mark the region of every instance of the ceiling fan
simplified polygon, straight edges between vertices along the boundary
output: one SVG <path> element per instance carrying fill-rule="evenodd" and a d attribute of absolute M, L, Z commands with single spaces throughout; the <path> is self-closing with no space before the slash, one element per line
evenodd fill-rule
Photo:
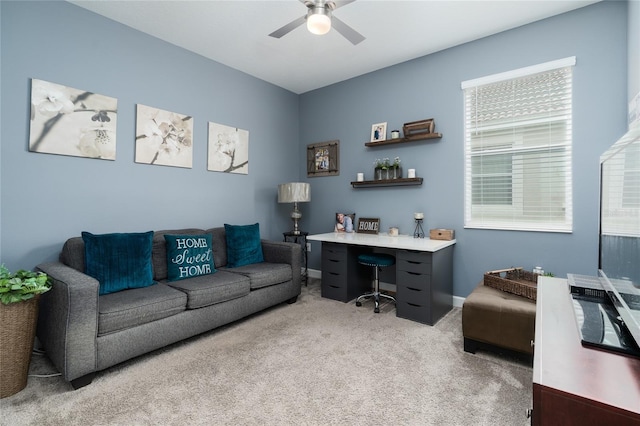
<path fill-rule="evenodd" d="M 332 15 L 332 11 L 355 1 L 355 0 L 332 1 L 318 0 L 313 1 L 309 0 L 298 0 L 308 8 L 307 14 L 287 24 L 268 35 L 275 38 L 280 38 L 299 26 L 306 22 L 308 30 L 313 33 L 319 35 L 326 34 L 333 26 L 337 31 L 355 46 L 366 38 L 348 25 L 336 17 Z"/>

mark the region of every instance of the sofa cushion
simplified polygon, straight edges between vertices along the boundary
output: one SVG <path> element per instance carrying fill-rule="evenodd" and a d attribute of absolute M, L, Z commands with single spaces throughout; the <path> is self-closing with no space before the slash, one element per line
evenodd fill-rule
<path fill-rule="evenodd" d="M 211 274 L 216 272 L 213 261 L 212 242 L 211 234 L 187 235 L 181 235 L 165 234 L 164 237 L 166 242 L 167 258 L 167 279 L 170 281 L 175 281 L 192 277 Z"/>
<path fill-rule="evenodd" d="M 186 294 L 187 296 L 187 309 L 193 309 L 198 308 L 223 302 L 247 295 L 250 291 L 250 283 L 249 278 L 243 275 L 225 271 L 219 270 L 216 274 L 200 276 L 172 282 L 168 282 L 168 285 Z"/>
<path fill-rule="evenodd" d="M 224 227 L 217 227 L 215 228 L 211 228 L 206 230 L 207 233 L 211 233 L 212 237 L 213 252 L 214 258 L 214 264 L 216 268 L 226 266 L 227 262 L 227 254 L 226 235 Z"/>
<path fill-rule="evenodd" d="M 164 234 L 185 235 L 196 235 L 206 233 L 202 229 L 190 228 L 185 229 L 156 231 L 153 238 L 152 262 L 153 268 L 153 276 L 155 280 L 159 281 L 167 279 L 167 259 L 166 242 L 164 238 Z"/>
<path fill-rule="evenodd" d="M 251 225 L 234 225 L 224 224 L 226 236 L 227 252 L 227 267 L 234 268 L 250 264 L 264 262 L 260 237 L 259 224 L 256 223 Z"/>
<path fill-rule="evenodd" d="M 263 262 L 243 266 L 231 269 L 233 272 L 244 275 L 250 279 L 250 288 L 252 290 L 289 281 L 292 279 L 292 270 L 290 264 L 273 263 Z"/>
<path fill-rule="evenodd" d="M 151 287 L 132 289 L 100 296 L 99 303 L 98 336 L 133 327 L 174 315 L 185 310 L 187 302 L 187 296 L 182 292 L 160 283 Z"/>
<path fill-rule="evenodd" d="M 127 289 L 146 287 L 154 284 L 151 259 L 153 231 L 142 233 L 117 233 L 97 235 L 87 232 L 82 232 L 82 238 L 85 244 L 85 273 L 98 280 L 100 284 L 99 294 L 103 295 Z"/>

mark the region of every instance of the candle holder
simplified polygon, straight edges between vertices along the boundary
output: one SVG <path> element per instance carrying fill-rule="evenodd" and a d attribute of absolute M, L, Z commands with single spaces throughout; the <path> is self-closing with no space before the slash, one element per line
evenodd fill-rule
<path fill-rule="evenodd" d="M 423 219 L 420 219 L 416 218 L 415 220 L 416 226 L 414 232 L 414 238 L 424 238 L 425 234 L 422 225 Z"/>

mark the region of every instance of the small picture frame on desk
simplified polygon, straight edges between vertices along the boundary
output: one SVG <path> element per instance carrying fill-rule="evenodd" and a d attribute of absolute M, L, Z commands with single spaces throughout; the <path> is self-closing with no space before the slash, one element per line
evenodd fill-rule
<path fill-rule="evenodd" d="M 334 232 L 340 232 L 351 233 L 355 231 L 354 227 L 355 219 L 355 213 L 342 213 L 338 212 L 335 216 L 335 221 Z"/>

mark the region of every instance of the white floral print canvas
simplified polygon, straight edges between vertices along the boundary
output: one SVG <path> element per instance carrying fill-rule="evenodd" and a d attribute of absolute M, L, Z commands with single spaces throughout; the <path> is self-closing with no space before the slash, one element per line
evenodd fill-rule
<path fill-rule="evenodd" d="M 37 79 L 32 79 L 31 90 L 31 105 L 29 151 L 36 152 L 101 159 L 108 160 L 115 160 L 116 152 L 117 99 Z"/>
<path fill-rule="evenodd" d="M 135 162 L 139 163 L 189 168 L 192 168 L 193 150 L 193 117 L 137 104 Z"/>
<path fill-rule="evenodd" d="M 208 170 L 222 172 L 231 173 L 248 174 L 248 155 L 249 131 L 211 122 L 209 122 L 208 149 Z"/>

